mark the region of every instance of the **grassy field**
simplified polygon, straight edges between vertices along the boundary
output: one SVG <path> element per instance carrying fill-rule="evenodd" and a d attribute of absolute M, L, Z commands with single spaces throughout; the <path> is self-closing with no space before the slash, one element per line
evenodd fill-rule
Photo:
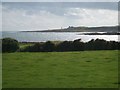
<path fill-rule="evenodd" d="M 18 52 L 14 53 L 4 53 L 3 56 L 3 88 L 51 88 L 68 88 L 66 87 L 73 88 L 117 88 L 118 86 L 118 51 L 82 51 L 80 52 L 52 52 L 28 53 L 30 52 L 22 53 Z"/>
<path fill-rule="evenodd" d="M 19 43 L 20 48 L 25 48 L 25 47 L 34 45 L 34 43 Z"/>

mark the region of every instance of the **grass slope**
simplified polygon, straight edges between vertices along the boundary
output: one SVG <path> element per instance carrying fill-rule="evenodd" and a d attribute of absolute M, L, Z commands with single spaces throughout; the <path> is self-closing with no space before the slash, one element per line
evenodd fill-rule
<path fill-rule="evenodd" d="M 20 52 L 14 53 L 4 53 L 3 56 L 3 88 L 51 88 L 68 88 L 66 87 L 73 88 L 114 88 L 118 87 L 118 51 L 84 51 L 80 52 L 52 52 L 28 53 L 30 52 L 22 53 L 18 53 Z"/>

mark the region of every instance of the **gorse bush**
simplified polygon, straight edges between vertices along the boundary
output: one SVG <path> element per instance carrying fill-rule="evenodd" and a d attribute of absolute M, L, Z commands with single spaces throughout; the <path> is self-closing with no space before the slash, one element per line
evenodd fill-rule
<path fill-rule="evenodd" d="M 17 40 L 10 38 L 3 38 L 2 41 L 2 52 L 14 52 L 18 50 L 19 48 L 19 44 Z"/>

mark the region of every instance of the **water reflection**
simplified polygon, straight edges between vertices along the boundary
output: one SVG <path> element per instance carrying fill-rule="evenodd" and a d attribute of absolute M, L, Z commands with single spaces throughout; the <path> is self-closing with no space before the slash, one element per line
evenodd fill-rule
<path fill-rule="evenodd" d="M 50 41 L 48 40 L 53 41 L 66 41 L 64 40 L 72 41 L 76 39 L 82 39 L 82 41 L 86 42 L 92 40 L 90 39 L 95 39 L 99 38 L 100 39 L 104 39 L 110 41 L 110 40 L 113 41 L 118 41 L 118 35 L 84 35 L 82 34 L 87 32 L 79 33 L 81 32 L 2 32 L 2 37 L 4 38 L 6 37 L 10 37 L 16 39 L 21 42 L 25 41 L 30 42 L 41 42 Z"/>

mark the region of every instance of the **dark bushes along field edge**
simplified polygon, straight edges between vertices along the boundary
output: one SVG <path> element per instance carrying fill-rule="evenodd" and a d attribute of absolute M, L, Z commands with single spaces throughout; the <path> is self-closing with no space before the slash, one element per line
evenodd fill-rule
<path fill-rule="evenodd" d="M 85 43 L 80 40 L 82 39 L 76 39 L 78 40 L 70 41 L 64 41 L 58 44 L 55 44 L 50 41 L 48 41 L 44 43 L 35 43 L 35 44 L 31 46 L 27 46 L 26 48 L 20 49 L 20 52 L 51 52 L 55 51 L 58 52 L 73 51 L 77 51 L 92 50 L 120 50 L 120 42 L 112 41 L 108 41 L 101 39 L 97 39 L 95 40 L 93 39 L 88 42 Z"/>
<path fill-rule="evenodd" d="M 13 52 L 17 51 L 22 52 L 51 52 L 55 51 L 58 52 L 73 51 L 77 51 L 92 50 L 120 50 L 120 42 L 112 41 L 107 41 L 103 39 L 97 39 L 95 40 L 93 39 L 87 42 L 82 42 L 81 39 L 79 39 L 72 41 L 64 41 L 58 44 L 56 44 L 50 41 L 48 41 L 44 43 L 36 43 L 30 46 L 26 46 L 25 48 L 19 48 L 19 42 L 17 40 L 10 38 L 3 38 L 2 41 L 2 52 Z"/>

